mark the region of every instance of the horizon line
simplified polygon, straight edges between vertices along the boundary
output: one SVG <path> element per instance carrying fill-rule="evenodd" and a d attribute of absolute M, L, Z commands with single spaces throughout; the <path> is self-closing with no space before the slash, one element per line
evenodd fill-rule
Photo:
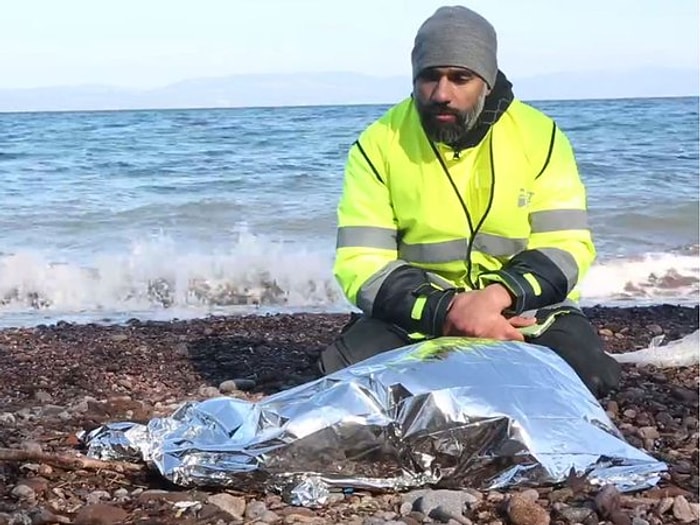
<path fill-rule="evenodd" d="M 285 109 L 343 107 L 392 106 L 400 102 L 400 100 L 390 102 L 330 103 L 278 105 L 222 106 L 194 106 L 152 107 L 118 108 L 84 109 L 56 109 L 0 110 L 0 115 L 27 114 L 60 113 L 142 112 L 157 111 L 238 110 L 263 109 Z M 629 100 L 658 100 L 696 98 L 700 100 L 700 93 L 696 94 L 680 95 L 619 96 L 601 97 L 570 98 L 566 97 L 561 98 L 525 99 L 519 99 L 526 103 L 579 102 L 622 101 Z"/>
<path fill-rule="evenodd" d="M 264 72 L 250 73 L 240 72 L 217 75 L 207 75 L 186 77 L 149 87 L 143 87 L 96 82 L 73 83 L 67 84 L 46 84 L 37 86 L 21 87 L 0 87 L 0 91 L 27 91 L 49 89 L 80 88 L 107 88 L 141 92 L 156 91 L 184 83 L 202 81 L 222 80 L 233 77 L 261 77 L 290 76 L 347 74 L 382 79 L 394 79 L 404 77 L 410 78 L 410 72 L 385 74 L 371 73 L 341 69 L 341 70 L 284 72 Z M 647 70 L 651 66 L 636 66 L 631 68 L 619 69 L 588 69 L 584 70 L 566 69 L 550 72 L 534 73 L 522 75 L 506 75 L 509 80 L 517 81 L 534 79 L 559 75 L 590 73 L 629 73 L 637 71 Z M 652 66 L 657 70 L 700 73 L 700 67 L 666 66 Z M 506 72 L 499 68 L 499 71 Z"/>

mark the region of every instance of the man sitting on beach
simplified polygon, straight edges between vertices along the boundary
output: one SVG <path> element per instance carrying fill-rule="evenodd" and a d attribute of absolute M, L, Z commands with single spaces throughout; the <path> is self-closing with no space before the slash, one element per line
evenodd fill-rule
<path fill-rule="evenodd" d="M 580 180 L 573 151 L 565 134 L 546 115 L 514 98 L 511 84 L 497 67 L 497 36 L 490 23 L 474 11 L 459 6 L 439 8 L 418 30 L 412 51 L 413 93 L 364 130 L 349 151 L 342 194 L 338 208 L 339 225 L 334 273 L 348 299 L 363 312 L 344 327 L 338 339 L 323 351 L 318 365 L 326 375 L 376 354 L 424 339 L 448 335 L 523 341 L 550 347 L 569 363 L 592 392 L 600 397 L 619 384 L 620 365 L 604 353 L 596 330 L 577 306 L 577 286 L 595 259 L 595 250 L 587 223 L 586 190 Z"/>

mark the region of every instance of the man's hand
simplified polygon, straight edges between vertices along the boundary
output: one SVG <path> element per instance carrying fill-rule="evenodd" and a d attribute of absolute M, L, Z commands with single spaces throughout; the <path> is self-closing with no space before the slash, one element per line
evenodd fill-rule
<path fill-rule="evenodd" d="M 499 284 L 491 284 L 481 290 L 466 292 L 456 295 L 453 300 L 443 328 L 443 335 L 476 337 L 503 340 L 524 341 L 524 337 L 516 328 L 528 326 L 536 323 L 536 319 L 517 316 L 507 319 L 502 312 L 511 305 L 511 297 L 505 287 Z"/>

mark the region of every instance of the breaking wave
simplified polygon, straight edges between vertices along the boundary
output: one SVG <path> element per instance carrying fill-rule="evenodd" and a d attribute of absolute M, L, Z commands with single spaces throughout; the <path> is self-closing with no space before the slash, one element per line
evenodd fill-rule
<path fill-rule="evenodd" d="M 331 274 L 332 252 L 311 249 L 295 243 L 277 243 L 252 235 L 242 235 L 236 244 L 215 253 L 204 253 L 178 246 L 170 239 L 164 238 L 136 243 L 125 253 L 105 254 L 80 264 L 73 261 L 56 261 L 41 252 L 29 251 L 0 255 L 0 325 L 25 325 L 64 319 L 91 320 L 124 320 L 130 317 L 167 319 L 205 316 L 210 314 L 270 311 L 347 311 L 351 309 Z M 582 284 L 582 304 L 643 304 L 669 302 L 683 304 L 697 304 L 700 290 L 700 262 L 697 246 L 674 253 L 652 253 L 637 257 L 598 261 Z"/>

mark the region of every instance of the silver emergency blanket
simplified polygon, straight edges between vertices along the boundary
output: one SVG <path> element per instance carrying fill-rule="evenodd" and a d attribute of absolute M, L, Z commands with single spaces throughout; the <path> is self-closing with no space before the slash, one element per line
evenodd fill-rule
<path fill-rule="evenodd" d="M 279 393 L 255 403 L 227 397 L 185 403 L 169 417 L 153 419 L 146 425 L 125 422 L 106 425 L 80 435 L 91 457 L 105 459 L 144 460 L 174 484 L 273 489 L 283 493 L 293 503 L 311 506 L 323 503 L 330 490 L 366 489 L 399 490 L 423 486 L 468 487 L 486 489 L 553 484 L 565 481 L 569 475 L 584 476 L 593 484 L 613 484 L 623 491 L 653 487 L 667 466 L 627 443 L 596 400 L 568 364 L 548 348 L 523 343 L 461 338 L 441 338 L 389 351 L 325 377 Z"/>

